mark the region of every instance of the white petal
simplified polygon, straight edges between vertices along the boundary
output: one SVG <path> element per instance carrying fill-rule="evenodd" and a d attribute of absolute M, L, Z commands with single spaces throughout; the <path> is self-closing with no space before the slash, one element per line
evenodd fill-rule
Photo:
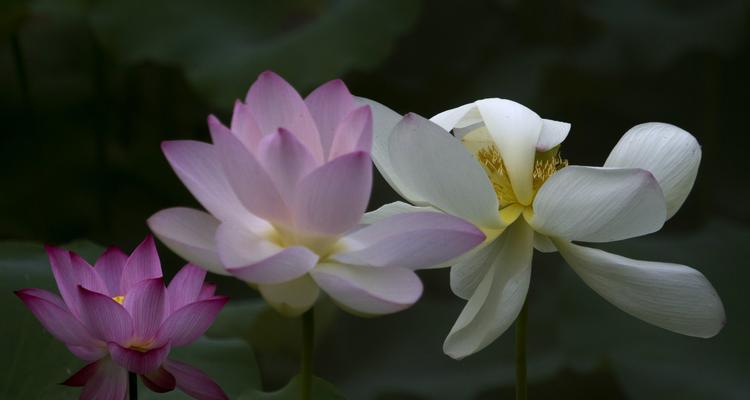
<path fill-rule="evenodd" d="M 542 128 L 542 119 L 533 111 L 518 103 L 502 99 L 493 98 L 480 100 L 476 102 L 486 127 L 496 144 L 508 173 L 516 197 L 522 204 L 527 205 L 531 203 L 533 194 L 532 175 L 535 159 L 536 147 Z"/>
<path fill-rule="evenodd" d="M 584 247 L 563 241 L 555 240 L 560 253 L 581 278 L 596 292 L 618 308 L 635 317 L 662 328 L 685 335 L 706 338 L 716 335 L 725 324 L 725 312 L 720 298 L 708 280 L 699 271 L 683 265 L 667 263 L 634 260 L 599 250 Z"/>
<path fill-rule="evenodd" d="M 499 217 L 497 197 L 487 176 L 480 165 L 456 138 L 435 124 L 415 114 L 408 114 L 396 127 L 390 139 L 389 150 L 394 168 L 399 171 L 399 175 L 403 183 L 427 203 L 447 213 L 461 217 L 481 227 L 494 228 L 504 227 Z"/>
<path fill-rule="evenodd" d="M 475 247 L 485 239 L 485 235 L 473 225 L 459 218 L 439 212 L 416 212 L 395 215 L 363 228 L 343 238 L 349 244 L 350 250 L 333 255 L 333 259 L 346 264 L 380 267 L 399 267 L 413 270 L 433 267 L 458 257 Z"/>
<path fill-rule="evenodd" d="M 265 300 L 275 309 L 280 313 L 289 317 L 295 317 L 300 315 L 312 307 L 316 301 L 319 295 L 319 289 L 317 285 L 307 273 L 301 277 L 291 281 L 274 285 L 258 285 L 258 289 Z"/>
<path fill-rule="evenodd" d="M 557 249 L 552 241 L 546 236 L 535 231 L 534 240 L 534 248 L 539 251 L 543 253 L 552 253 L 557 251 Z"/>
<path fill-rule="evenodd" d="M 647 171 L 639 169 L 626 169 L 571 166 L 562 169 L 547 180 L 539 190 L 533 204 L 534 217 L 532 223 L 535 229 L 546 235 L 574 240 L 594 242 L 604 242 L 624 239 L 654 232 L 660 229 L 664 223 L 666 212 L 665 205 L 660 187 L 652 175 Z"/>
<path fill-rule="evenodd" d="M 569 133 L 571 127 L 570 123 L 563 122 L 545 119 L 542 119 L 542 127 L 539 138 L 536 145 L 536 151 L 543 152 L 549 150 L 563 142 Z"/>
<path fill-rule="evenodd" d="M 449 131 L 455 128 L 462 128 L 477 123 L 481 122 L 481 116 L 478 112 L 476 105 L 473 102 L 456 108 L 444 111 L 430 118 L 430 120 L 445 130 Z"/>
<path fill-rule="evenodd" d="M 604 165 L 606 167 L 641 168 L 650 171 L 655 177 L 662 188 L 667 205 L 667 219 L 672 217 L 682 205 L 693 186 L 701 158 L 701 147 L 691 134 L 675 126 L 663 123 L 645 123 L 631 128 L 620 140 L 610 154 Z"/>
<path fill-rule="evenodd" d="M 379 268 L 328 263 L 319 265 L 314 269 L 310 273 L 317 284 L 335 301 L 344 308 L 350 311 L 367 315 L 379 315 L 397 312 L 409 307 L 419 299 L 422 293 L 422 283 L 413 271 L 401 268 Z"/>
<path fill-rule="evenodd" d="M 491 266 L 496 260 L 500 246 L 500 242 L 508 237 L 502 234 L 495 239 L 481 246 L 463 257 L 450 268 L 450 286 L 454 294 L 463 299 L 469 300 L 476 290 L 480 283 L 486 275 Z"/>
<path fill-rule="evenodd" d="M 420 207 L 411 205 L 400 201 L 396 201 L 382 206 L 376 210 L 366 213 L 362 219 L 361 224 L 371 224 L 394 215 L 415 212 L 434 212 L 439 211 L 432 207 L 426 206 Z"/>
<path fill-rule="evenodd" d="M 415 193 L 405 186 L 399 177 L 398 171 L 394 170 L 388 150 L 388 144 L 394 128 L 402 120 L 402 115 L 379 103 L 366 98 L 356 97 L 356 101 L 360 104 L 365 105 L 369 105 L 372 115 L 373 139 L 371 151 L 371 155 L 373 162 L 383 177 L 394 190 L 402 197 L 412 202 L 422 201 Z"/>
<path fill-rule="evenodd" d="M 443 349 L 446 354 L 456 359 L 460 359 L 479 351 L 491 343 L 511 326 L 517 317 L 525 301 L 531 274 L 531 262 L 533 251 L 533 231 L 524 221 L 519 220 L 506 230 L 493 246 L 493 263 L 460 314 L 444 343 Z"/>
<path fill-rule="evenodd" d="M 215 237 L 218 252 L 223 264 L 226 268 L 235 268 L 253 264 L 276 254 L 282 250 L 281 247 L 262 236 L 242 225 L 233 221 L 228 221 L 222 223 L 217 229 Z"/>
<path fill-rule="evenodd" d="M 220 221 L 205 212 L 188 208 L 170 208 L 158 212 L 148 219 L 147 224 L 159 239 L 169 248 L 183 258 L 211 272 L 223 275 L 229 275 L 220 261 L 216 247 L 215 236 Z"/>

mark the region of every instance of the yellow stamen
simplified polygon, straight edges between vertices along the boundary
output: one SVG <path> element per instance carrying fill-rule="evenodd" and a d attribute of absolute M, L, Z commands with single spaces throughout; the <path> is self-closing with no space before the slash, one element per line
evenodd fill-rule
<path fill-rule="evenodd" d="M 114 301 L 122 305 L 124 302 L 125 296 L 123 295 L 119 296 L 116 296 L 112 298 Z"/>

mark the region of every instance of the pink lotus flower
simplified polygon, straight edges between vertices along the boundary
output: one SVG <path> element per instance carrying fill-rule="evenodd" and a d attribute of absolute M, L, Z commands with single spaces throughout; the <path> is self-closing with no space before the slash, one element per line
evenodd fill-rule
<path fill-rule="evenodd" d="M 183 363 L 167 359 L 170 348 L 189 344 L 198 338 L 210 325 L 229 298 L 214 295 L 215 285 L 204 283 L 205 271 L 189 264 L 182 268 L 166 288 L 163 282 L 161 267 L 153 238 L 150 234 L 129 256 L 113 246 L 106 250 L 93 267 L 75 253 L 50 246 L 46 247 L 56 282 L 62 298 L 45 290 L 32 288 L 15 292 L 42 324 L 54 337 L 63 342 L 75 356 L 90 363 L 63 383 L 70 386 L 84 386 L 80 399 L 123 400 L 127 392 L 129 371 L 140 375 L 144 384 L 154 392 L 168 392 L 176 387 L 196 399 L 228 399 L 220 387 L 201 371 Z"/>
<path fill-rule="evenodd" d="M 410 307 L 422 294 L 422 284 L 413 270 L 435 266 L 457 257 L 483 241 L 485 235 L 472 225 L 459 218 L 435 212 L 421 212 L 396 215 L 365 227 L 359 226 L 370 197 L 372 182 L 371 150 L 373 123 L 370 107 L 358 103 L 339 79 L 319 87 L 304 99 L 282 78 L 271 72 L 263 72 L 250 89 L 244 103 L 237 101 L 229 129 L 212 115 L 208 122 L 214 145 L 192 141 L 170 141 L 163 144 L 163 151 L 177 175 L 209 213 L 185 208 L 174 208 L 161 211 L 148 219 L 149 226 L 164 243 L 179 255 L 215 273 L 234 276 L 257 287 L 267 302 L 286 315 L 298 315 L 313 306 L 321 289 L 345 309 L 358 313 L 372 315 L 391 313 Z"/>

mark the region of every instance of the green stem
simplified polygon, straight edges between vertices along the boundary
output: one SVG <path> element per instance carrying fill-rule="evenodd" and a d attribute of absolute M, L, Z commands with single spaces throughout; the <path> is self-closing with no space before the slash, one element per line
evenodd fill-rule
<path fill-rule="evenodd" d="M 300 396 L 301 400 L 311 400 L 312 382 L 312 365 L 314 341 L 314 315 L 313 308 L 311 308 L 302 315 L 302 324 L 303 322 L 302 337 L 303 341 L 301 363 L 301 385 Z"/>
<path fill-rule="evenodd" d="M 130 372 L 128 373 L 129 381 L 129 400 L 137 400 L 138 397 L 137 390 L 138 385 L 137 380 L 137 374 L 133 373 L 134 372 Z"/>
<path fill-rule="evenodd" d="M 515 335 L 515 344 L 516 352 L 515 356 L 516 368 L 516 400 L 527 400 L 527 371 L 526 348 L 527 323 L 528 315 L 528 302 L 525 301 L 521 311 L 516 320 Z"/>

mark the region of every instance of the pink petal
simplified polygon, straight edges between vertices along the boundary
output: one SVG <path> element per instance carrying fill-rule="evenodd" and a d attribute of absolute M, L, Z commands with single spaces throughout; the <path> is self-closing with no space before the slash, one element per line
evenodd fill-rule
<path fill-rule="evenodd" d="M 378 315 L 392 313 L 408 308 L 420 298 L 423 289 L 421 281 L 413 271 L 402 268 L 383 268 L 356 266 L 337 264 L 321 264 L 309 273 L 318 285 L 337 303 L 344 308 L 354 312 L 370 315 Z"/>
<path fill-rule="evenodd" d="M 129 371 L 142 375 L 155 371 L 165 360 L 170 350 L 170 344 L 168 343 L 161 346 L 144 351 L 123 347 L 116 343 L 108 343 L 108 348 L 113 361 Z"/>
<path fill-rule="evenodd" d="M 52 271 L 56 281 L 60 293 L 68 308 L 75 316 L 79 316 L 79 304 L 77 286 L 83 284 L 83 280 L 87 282 L 86 287 L 93 290 L 91 282 L 95 281 L 96 272 L 80 263 L 73 264 L 70 251 L 51 246 L 45 246 L 45 250 L 48 255 Z"/>
<path fill-rule="evenodd" d="M 167 302 L 167 292 L 164 286 L 162 278 L 155 278 L 139 282 L 130 289 L 125 296 L 123 305 L 132 317 L 134 329 L 134 336 L 141 338 L 153 338 L 165 318 L 168 305 Z"/>
<path fill-rule="evenodd" d="M 348 114 L 355 108 L 356 104 L 353 96 L 351 95 L 343 81 L 337 79 L 328 82 L 318 87 L 305 98 L 305 102 L 313 118 L 316 122 L 322 146 L 327 159 L 332 159 L 333 157 L 329 155 L 331 145 L 334 141 L 336 129 L 344 118 Z"/>
<path fill-rule="evenodd" d="M 276 284 L 286 282 L 297 278 L 303 275 L 316 266 L 319 257 L 316 254 L 304 247 L 298 246 L 294 246 L 285 248 L 277 253 L 264 259 L 245 266 L 229 268 L 226 269 L 236 277 L 250 283 L 261 284 Z"/>
<path fill-rule="evenodd" d="M 203 211 L 182 207 L 176 207 L 159 211 L 147 220 L 147 224 L 152 231 L 164 244 L 181 257 L 206 269 L 217 274 L 228 275 L 220 260 L 216 249 L 215 236 L 220 221 L 213 216 Z"/>
<path fill-rule="evenodd" d="M 107 358 L 97 363 L 96 371 L 83 388 L 79 400 L 123 400 L 127 394 L 128 376 L 129 372 Z"/>
<path fill-rule="evenodd" d="M 216 316 L 228 300 L 228 297 L 221 296 L 199 301 L 187 305 L 179 309 L 170 315 L 163 323 L 156 336 L 156 344 L 169 343 L 175 347 L 183 346 L 192 342 L 202 335 L 210 326 L 213 322 Z"/>
<path fill-rule="evenodd" d="M 208 283 L 204 283 L 202 287 L 199 295 L 197 299 L 198 300 L 202 300 L 210 298 L 214 296 L 217 287 L 216 284 Z"/>
<path fill-rule="evenodd" d="M 93 292 L 79 286 L 78 290 L 81 304 L 81 320 L 86 328 L 95 338 L 108 342 L 115 342 L 119 343 L 123 342 L 131 337 L 133 333 L 133 321 L 130 315 L 126 309 L 111 298 L 102 294 Z"/>
<path fill-rule="evenodd" d="M 106 347 L 104 342 L 97 342 L 97 345 L 83 346 L 65 345 L 73 355 L 78 358 L 85 361 L 95 361 L 100 359 L 108 354 Z"/>
<path fill-rule="evenodd" d="M 195 302 L 198 298 L 202 289 L 206 275 L 206 271 L 192 264 L 187 264 L 172 278 L 167 289 L 167 293 L 169 300 L 169 307 L 170 311 L 176 310 L 189 303 Z"/>
<path fill-rule="evenodd" d="M 175 377 L 177 387 L 190 396 L 199 400 L 228 400 L 229 398 L 215 382 L 203 372 L 189 365 L 172 360 L 166 360 L 163 367 Z"/>
<path fill-rule="evenodd" d="M 173 390 L 176 386 L 176 378 L 162 367 L 161 367 L 152 372 L 141 376 L 142 381 L 146 387 L 157 393 L 165 393 Z"/>
<path fill-rule="evenodd" d="M 263 134 L 251 112 L 250 107 L 238 100 L 235 103 L 230 126 L 230 129 L 245 146 L 250 152 L 254 152 L 258 144 L 263 137 Z"/>
<path fill-rule="evenodd" d="M 372 184 L 372 167 L 369 153 L 358 151 L 337 158 L 314 170 L 300 181 L 294 205 L 294 221 L 297 229 L 307 232 L 328 235 L 336 235 L 348 231 L 359 223 L 367 206 Z"/>
<path fill-rule="evenodd" d="M 339 156 L 350 153 L 354 151 L 363 151 L 369 153 L 372 147 L 373 122 L 372 117 L 372 113 L 369 106 L 365 105 L 354 110 L 347 115 L 341 122 L 337 128 L 333 142 L 330 151 L 329 159 L 333 159 Z"/>
<path fill-rule="evenodd" d="M 94 269 L 104 283 L 107 289 L 107 294 L 113 297 L 125 293 L 120 286 L 123 272 L 128 256 L 118 248 L 112 246 L 107 248 L 103 254 L 97 260 Z"/>
<path fill-rule="evenodd" d="M 90 290 L 100 293 L 107 294 L 108 290 L 105 283 L 94 268 L 84 259 L 74 252 L 69 252 L 72 268 L 78 276 L 78 284 Z"/>
<path fill-rule="evenodd" d="M 269 134 L 262 140 L 257 151 L 257 156 L 287 204 L 291 203 L 294 197 L 298 181 L 316 166 L 316 162 L 312 155 L 307 149 L 294 135 L 284 128 L 280 128 L 277 132 Z"/>
<path fill-rule="evenodd" d="M 198 201 L 213 215 L 219 219 L 229 219 L 248 215 L 247 211 L 235 194 L 225 175 L 216 147 L 210 144 L 194 141 L 168 141 L 162 143 L 162 150 L 173 169 L 183 183 Z"/>
<path fill-rule="evenodd" d="M 246 98 L 246 102 L 261 130 L 265 135 L 275 132 L 280 128 L 284 128 L 294 133 L 320 163 L 323 159 L 323 152 L 319 134 L 315 123 L 305 103 L 293 87 L 282 78 L 269 70 L 260 74 L 258 78 L 251 87 Z"/>
<path fill-rule="evenodd" d="M 352 249 L 346 252 L 334 255 L 334 259 L 344 263 L 382 267 L 398 267 L 410 269 L 416 269 L 433 267 L 462 255 L 481 243 L 485 239 L 485 235 L 473 225 L 459 218 L 447 214 L 432 212 L 415 212 L 391 216 L 355 232 L 347 237 Z"/>
<path fill-rule="evenodd" d="M 15 293 L 24 303 L 45 328 L 48 331 L 57 339 L 69 345 L 84 346 L 96 345 L 97 342 L 81 323 L 65 306 L 61 299 L 53 294 L 40 289 L 25 289 L 15 292 Z"/>
<path fill-rule="evenodd" d="M 150 233 L 130 255 L 125 264 L 121 282 L 121 288 L 124 294 L 128 292 L 132 286 L 143 280 L 162 277 L 161 265 L 153 237 Z"/>
<path fill-rule="evenodd" d="M 264 219 L 275 221 L 288 221 L 288 213 L 287 208 L 272 178 L 253 154 L 248 151 L 230 131 L 224 129 L 216 128 L 211 130 L 212 138 L 223 167 L 224 172 L 229 183 L 237 197 L 247 210 Z"/>
<path fill-rule="evenodd" d="M 78 371 L 60 384 L 67 386 L 76 387 L 81 387 L 85 385 L 96 373 L 98 369 L 99 362 L 94 362 L 85 366 Z"/>

